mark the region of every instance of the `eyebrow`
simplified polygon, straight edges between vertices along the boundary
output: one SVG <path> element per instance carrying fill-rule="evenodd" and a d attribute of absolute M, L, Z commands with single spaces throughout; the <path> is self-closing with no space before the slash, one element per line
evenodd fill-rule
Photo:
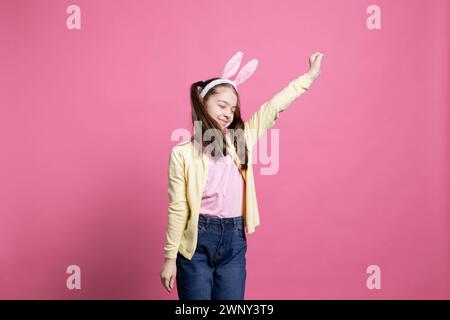
<path fill-rule="evenodd" d="M 228 105 L 230 105 L 227 101 L 223 100 L 217 100 L 220 101 L 224 102 Z M 232 106 L 235 108 L 237 108 L 237 106 Z"/>

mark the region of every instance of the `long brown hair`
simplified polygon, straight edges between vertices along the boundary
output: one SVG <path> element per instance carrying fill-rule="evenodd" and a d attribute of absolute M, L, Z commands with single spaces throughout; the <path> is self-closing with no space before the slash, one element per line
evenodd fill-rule
<path fill-rule="evenodd" d="M 237 134 L 233 136 L 233 146 L 238 154 L 243 151 L 243 160 L 241 157 L 241 169 L 245 171 L 248 167 L 248 151 L 247 146 L 243 137 L 244 127 L 244 122 L 241 117 L 240 108 L 240 101 L 239 94 L 231 84 L 227 83 L 220 84 L 215 86 L 208 91 L 203 99 L 200 95 L 200 90 L 204 88 L 210 82 L 220 78 L 212 78 L 206 81 L 199 81 L 192 84 L 190 88 L 190 93 L 192 112 L 192 120 L 193 126 L 196 121 L 201 121 L 201 137 L 199 133 L 190 139 L 192 140 L 196 139 L 198 144 L 201 145 L 204 151 L 211 143 L 215 144 L 213 146 L 212 155 L 215 156 L 215 150 L 220 150 L 220 156 L 224 156 L 228 153 L 226 139 L 218 122 L 209 115 L 206 109 L 206 102 L 210 96 L 216 94 L 217 92 L 216 88 L 221 87 L 231 88 L 237 97 L 237 104 L 232 122 L 228 127 L 228 129 L 233 129 Z M 206 130 L 214 130 L 220 137 L 219 141 L 216 141 L 215 137 L 209 141 L 204 141 L 203 136 Z M 238 148 L 238 142 L 240 147 L 243 146 L 242 150 Z M 197 140 L 201 138 L 201 142 Z"/>

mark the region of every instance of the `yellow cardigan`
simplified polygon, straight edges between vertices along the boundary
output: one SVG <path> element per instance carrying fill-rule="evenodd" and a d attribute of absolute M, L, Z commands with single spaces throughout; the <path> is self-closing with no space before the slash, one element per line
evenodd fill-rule
<path fill-rule="evenodd" d="M 168 193 L 169 197 L 168 220 L 164 250 L 164 257 L 175 259 L 178 252 L 191 261 L 196 249 L 199 213 L 202 195 L 207 179 L 209 157 L 204 153 L 200 153 L 192 140 L 187 140 L 176 145 L 172 148 L 169 159 L 168 174 Z M 302 94 L 309 89 L 313 81 L 309 75 L 305 73 L 292 81 L 284 88 L 276 94 L 267 102 L 262 105 L 259 109 L 245 124 L 244 135 L 248 148 L 248 169 L 242 172 L 245 181 L 244 204 L 243 216 L 247 234 L 253 233 L 260 222 L 251 159 L 253 159 L 252 150 L 258 139 L 267 129 L 272 127 L 282 111 L 283 111 Z M 240 161 L 234 148 L 230 148 L 233 159 L 240 169 Z M 230 142 L 228 133 L 226 141 Z"/>

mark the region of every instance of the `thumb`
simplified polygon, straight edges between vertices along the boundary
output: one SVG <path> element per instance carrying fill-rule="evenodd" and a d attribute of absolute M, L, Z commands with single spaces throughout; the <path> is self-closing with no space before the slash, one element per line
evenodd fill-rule
<path fill-rule="evenodd" d="M 173 289 L 175 280 L 175 276 L 172 276 L 170 280 L 170 281 L 169 285 L 171 289 Z"/>

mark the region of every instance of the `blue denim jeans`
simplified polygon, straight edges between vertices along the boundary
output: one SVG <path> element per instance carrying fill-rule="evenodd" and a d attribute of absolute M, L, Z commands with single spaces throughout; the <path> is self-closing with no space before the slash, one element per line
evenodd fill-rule
<path fill-rule="evenodd" d="M 200 215 L 198 225 L 198 238 L 196 250 L 191 260 L 178 253 L 176 261 L 177 269 L 176 281 L 178 294 L 180 300 L 243 300 L 244 296 L 246 276 L 246 263 L 247 237 L 245 233 L 243 220 L 242 216 L 230 218 L 211 217 Z"/>

